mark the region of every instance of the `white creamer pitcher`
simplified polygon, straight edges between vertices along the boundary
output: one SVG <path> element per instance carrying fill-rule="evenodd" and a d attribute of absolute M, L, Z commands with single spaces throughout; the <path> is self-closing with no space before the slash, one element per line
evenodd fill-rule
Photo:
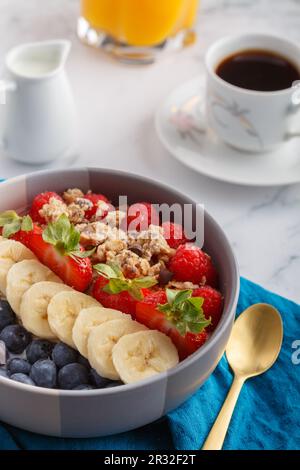
<path fill-rule="evenodd" d="M 1 140 L 0 144 L 12 158 L 25 163 L 38 164 L 49 162 L 68 154 L 75 146 L 76 124 L 76 117 L 74 101 L 68 80 L 65 73 L 64 66 L 70 50 L 71 44 L 68 40 L 51 40 L 42 42 L 24 44 L 16 47 L 8 52 L 5 62 L 5 76 L 0 83 L 0 117 Z"/>

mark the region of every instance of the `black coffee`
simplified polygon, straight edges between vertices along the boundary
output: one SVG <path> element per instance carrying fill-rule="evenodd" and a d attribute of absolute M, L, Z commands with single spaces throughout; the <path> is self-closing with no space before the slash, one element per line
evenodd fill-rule
<path fill-rule="evenodd" d="M 289 60 L 284 57 L 268 51 L 262 50 L 244 50 L 228 57 L 219 64 L 216 70 L 217 75 L 227 82 L 236 86 L 246 89 L 261 91 L 275 91 L 290 88 L 295 80 L 300 80 L 300 71 Z"/>

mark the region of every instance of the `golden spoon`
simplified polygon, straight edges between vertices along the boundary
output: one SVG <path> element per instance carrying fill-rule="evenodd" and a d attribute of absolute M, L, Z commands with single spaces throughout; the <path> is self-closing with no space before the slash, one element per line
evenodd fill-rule
<path fill-rule="evenodd" d="M 226 350 L 227 359 L 230 366 L 234 373 L 234 379 L 230 390 L 219 414 L 203 446 L 202 450 L 221 450 L 227 431 L 239 394 L 244 383 L 248 378 L 262 374 L 272 366 L 278 357 L 281 347 L 283 336 L 283 327 L 281 318 L 279 312 L 273 307 L 267 304 L 259 303 L 248 308 L 239 316 L 234 325 L 232 331 Z"/>

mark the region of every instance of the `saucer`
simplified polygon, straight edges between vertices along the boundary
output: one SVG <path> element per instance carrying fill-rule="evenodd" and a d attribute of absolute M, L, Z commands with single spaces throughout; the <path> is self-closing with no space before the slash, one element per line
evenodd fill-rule
<path fill-rule="evenodd" d="M 157 111 L 155 119 L 156 131 L 161 142 L 171 155 L 184 165 L 199 173 L 218 180 L 236 184 L 252 186 L 275 186 L 292 184 L 300 182 L 300 138 L 295 138 L 282 144 L 279 148 L 272 152 L 256 154 L 237 150 L 225 144 L 210 130 L 206 129 L 204 116 L 205 82 L 204 78 L 199 76 L 175 89 L 164 101 Z"/>

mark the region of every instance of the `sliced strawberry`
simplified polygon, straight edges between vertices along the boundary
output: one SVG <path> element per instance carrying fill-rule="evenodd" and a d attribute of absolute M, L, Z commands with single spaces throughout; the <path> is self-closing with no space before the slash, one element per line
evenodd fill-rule
<path fill-rule="evenodd" d="M 81 257 L 87 255 L 79 246 L 75 239 L 76 232 L 72 231 L 71 236 L 75 243 L 71 246 L 65 246 L 61 240 L 54 238 L 50 243 L 50 236 L 47 237 L 47 228 L 44 232 L 39 226 L 34 225 L 33 230 L 29 231 L 25 231 L 21 230 L 9 237 L 22 243 L 32 251 L 40 261 L 55 273 L 68 285 L 81 292 L 86 291 L 92 280 L 92 266 L 89 257 Z M 55 228 L 61 228 L 62 219 L 66 227 L 65 238 L 71 225 L 66 216 L 62 216 L 55 224 L 49 224 L 52 237 L 55 233 Z"/>
<path fill-rule="evenodd" d="M 186 237 L 182 226 L 178 224 L 170 222 L 163 222 L 162 225 L 163 230 L 163 234 L 168 243 L 170 247 L 174 249 L 178 248 L 181 244 L 183 244 L 187 242 L 187 238 Z"/>
<path fill-rule="evenodd" d="M 104 203 L 109 203 L 109 201 L 105 195 L 92 193 L 91 192 L 84 195 L 84 199 L 87 199 L 93 203 L 93 206 L 85 212 L 85 217 L 89 220 L 96 214 L 98 207 L 98 202 L 101 201 L 106 202 Z M 108 209 L 106 213 L 104 211 L 103 216 L 104 217 L 107 215 L 108 211 Z"/>
<path fill-rule="evenodd" d="M 223 309 L 223 298 L 221 293 L 217 290 L 209 286 L 203 286 L 193 290 L 193 297 L 202 297 L 204 300 L 202 307 L 204 314 L 207 319 L 211 317 L 211 324 L 207 327 L 207 331 L 213 331 L 216 327 L 221 317 Z"/>
<path fill-rule="evenodd" d="M 201 307 L 202 299 L 197 302 L 199 305 L 193 305 L 190 301 L 192 295 L 192 291 L 172 291 L 168 290 L 160 290 L 153 292 L 142 301 L 137 302 L 136 309 L 136 320 L 144 324 L 149 328 L 158 330 L 164 333 L 170 337 L 177 348 L 181 359 L 185 358 L 194 352 L 203 345 L 207 338 L 207 334 L 204 328 L 211 322 L 205 320 Z M 199 331 L 197 332 L 189 331 L 189 327 Z"/>
<path fill-rule="evenodd" d="M 40 211 L 43 207 L 45 204 L 49 204 L 49 203 L 52 198 L 57 199 L 63 202 L 62 198 L 56 193 L 54 192 L 45 192 L 38 194 L 34 199 L 31 206 L 29 214 L 33 221 L 42 225 L 46 224 L 46 221 L 44 217 L 40 215 Z"/>
<path fill-rule="evenodd" d="M 109 282 L 109 280 L 102 276 L 99 276 L 95 281 L 93 285 L 92 292 L 92 296 L 101 303 L 104 307 L 119 310 L 124 313 L 129 314 L 135 319 L 135 313 L 137 300 L 127 291 L 122 291 L 113 295 L 102 290 Z M 144 288 L 145 289 L 141 289 L 143 295 L 146 296 L 151 292 L 149 290 Z"/>
<path fill-rule="evenodd" d="M 192 354 L 202 346 L 206 341 L 208 337 L 206 330 L 204 330 L 198 334 L 194 334 L 189 332 L 184 336 L 181 336 L 177 330 L 171 330 L 170 337 L 175 345 L 178 351 L 180 359 L 182 360 Z"/>
<path fill-rule="evenodd" d="M 134 230 L 138 231 L 147 230 L 150 224 L 155 225 L 159 225 L 159 216 L 157 212 L 152 204 L 148 202 L 140 202 L 132 205 L 128 208 L 127 215 L 127 230 Z"/>

